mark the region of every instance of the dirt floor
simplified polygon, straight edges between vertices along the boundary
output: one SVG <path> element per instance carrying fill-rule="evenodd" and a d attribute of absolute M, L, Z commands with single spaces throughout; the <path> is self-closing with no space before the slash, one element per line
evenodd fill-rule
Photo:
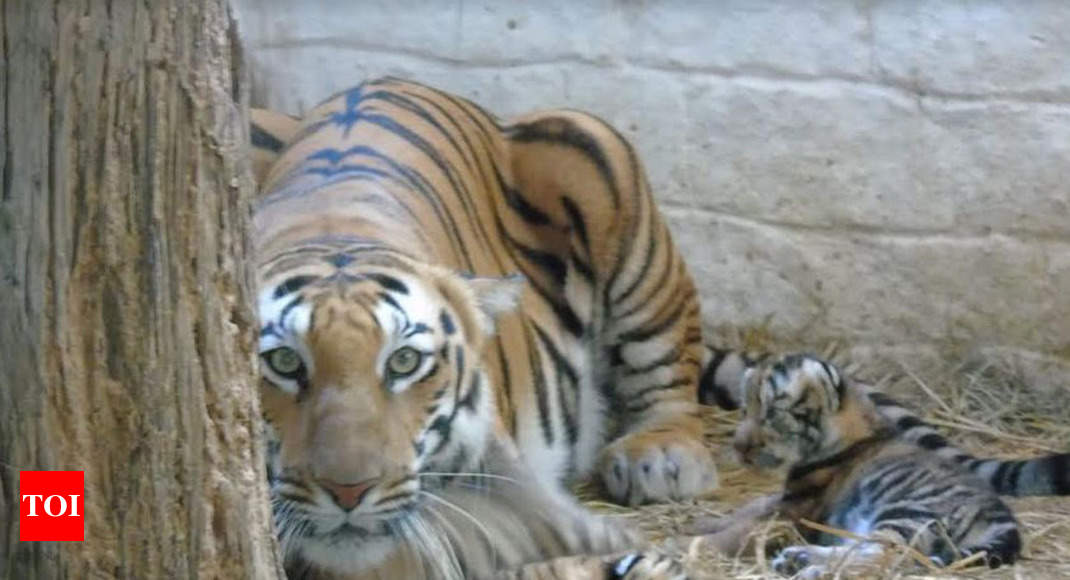
<path fill-rule="evenodd" d="M 957 445 L 976 456 L 1013 458 L 1070 450 L 1070 389 L 1060 388 L 1044 393 L 1024 384 L 1021 373 L 991 359 L 932 363 L 888 359 L 869 361 L 863 366 L 846 364 L 833 354 L 832 359 L 861 379 L 877 383 L 944 431 Z M 631 520 L 666 550 L 684 558 L 694 578 L 733 578 L 753 580 L 781 578 L 768 567 L 768 560 L 751 554 L 731 555 L 712 553 L 681 537 L 696 518 L 725 515 L 752 498 L 778 489 L 778 474 L 763 474 L 742 468 L 733 457 L 729 444 L 737 419 L 735 413 L 710 408 L 707 412 L 707 436 L 717 452 L 721 486 L 712 498 L 679 504 L 647 506 L 634 510 L 598 501 L 596 488 L 582 487 L 577 492 L 593 509 Z M 1024 558 L 1016 565 L 995 570 L 975 566 L 956 570 L 924 568 L 902 550 L 882 561 L 880 567 L 861 574 L 840 573 L 838 577 L 897 578 L 1070 578 L 1070 498 L 1035 497 L 1009 500 L 1025 535 Z M 760 541 L 792 538 L 791 527 L 775 525 L 756 531 Z"/>

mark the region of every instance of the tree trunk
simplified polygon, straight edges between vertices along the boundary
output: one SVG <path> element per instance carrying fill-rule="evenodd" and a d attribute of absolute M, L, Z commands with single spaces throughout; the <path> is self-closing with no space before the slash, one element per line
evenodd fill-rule
<path fill-rule="evenodd" d="M 279 577 L 260 448 L 247 235 L 252 185 L 245 151 L 247 95 L 235 25 L 224 0 L 0 0 L 0 170 L 3 186 L 0 202 L 0 577 L 234 578 Z M 19 542 L 19 469 L 85 471 L 85 542 Z"/>

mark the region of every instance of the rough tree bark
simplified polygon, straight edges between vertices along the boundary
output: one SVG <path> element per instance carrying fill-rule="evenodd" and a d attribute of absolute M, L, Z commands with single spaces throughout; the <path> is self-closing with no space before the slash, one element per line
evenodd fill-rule
<path fill-rule="evenodd" d="M 0 174 L 3 186 L 0 202 L 0 577 L 236 578 L 278 576 L 258 435 L 246 234 L 252 188 L 247 159 L 242 152 L 247 97 L 234 22 L 224 0 L 0 0 Z M 18 471 L 22 469 L 84 469 L 86 540 L 82 543 L 23 543 L 18 541 Z"/>

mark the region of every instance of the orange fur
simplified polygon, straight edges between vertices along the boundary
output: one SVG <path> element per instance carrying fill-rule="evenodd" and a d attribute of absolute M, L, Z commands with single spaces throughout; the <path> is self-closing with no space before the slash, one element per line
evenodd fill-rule
<path fill-rule="evenodd" d="M 264 386 L 264 408 L 280 442 L 279 468 L 290 476 L 293 492 L 322 498 L 317 485 L 377 483 L 355 514 L 399 488 L 422 493 L 421 471 L 489 470 L 484 458 L 492 452 L 519 463 L 508 471 L 521 471 L 552 497 L 565 496 L 563 482 L 598 472 L 614 500 L 631 503 L 687 498 L 707 493 L 717 485 L 712 456 L 704 444 L 697 409 L 697 385 L 703 357 L 697 292 L 654 201 L 635 151 L 614 129 L 595 117 L 575 111 L 545 111 L 502 122 L 470 102 L 414 83 L 385 79 L 343 92 L 308 113 L 297 128 L 286 126 L 286 146 L 265 174 L 254 220 L 265 356 L 280 348 L 295 349 L 306 365 L 300 380 L 276 376 Z M 409 342 L 409 331 L 421 341 L 421 377 L 392 387 L 382 363 Z M 308 315 L 307 329 L 292 317 Z"/>

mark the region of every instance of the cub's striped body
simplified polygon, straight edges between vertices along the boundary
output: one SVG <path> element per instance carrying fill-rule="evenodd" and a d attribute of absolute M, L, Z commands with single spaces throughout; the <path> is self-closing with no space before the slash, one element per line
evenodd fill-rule
<path fill-rule="evenodd" d="M 564 540 L 542 556 L 622 549 L 628 542 L 587 537 L 598 525 L 566 497 L 561 484 L 595 471 L 615 500 L 632 503 L 692 497 L 710 491 L 717 484 L 711 455 L 702 442 L 696 390 L 703 355 L 699 308 L 693 284 L 649 193 L 647 182 L 632 147 L 603 121 L 576 111 L 547 111 L 503 123 L 468 101 L 414 83 L 385 79 L 364 84 L 328 100 L 298 122 L 265 112 L 254 113 L 257 168 L 266 171 L 254 217 L 264 377 L 263 404 L 276 444 L 273 488 L 283 546 L 295 569 L 375 570 L 411 543 L 396 524 L 435 500 L 425 496 L 456 483 L 455 474 L 508 475 L 540 490 L 544 511 L 576 513 L 561 524 Z M 460 567 L 468 575 L 489 571 Z M 503 564 L 522 564 L 529 554 Z"/>
<path fill-rule="evenodd" d="M 856 536 L 881 540 L 842 543 L 839 537 L 801 529 L 815 545 L 792 546 L 782 551 L 772 564 L 779 572 L 804 578 L 817 578 L 836 566 L 847 565 L 846 574 L 852 575 L 851 567 L 878 561 L 888 539 L 913 545 L 940 566 L 984 551 L 982 562 L 994 567 L 1016 561 L 1022 544 L 1015 517 L 989 484 L 958 463 L 904 439 L 870 399 L 877 393 L 867 393 L 842 377 L 838 369 L 820 359 L 803 355 L 790 355 L 752 369 L 743 383 L 744 415 L 733 442 L 745 463 L 763 466 L 790 464 L 784 491 L 772 501 L 762 500 L 752 518 L 777 512 L 793 521 L 806 520 L 848 531 Z M 739 537 L 741 527 L 750 527 L 753 523 L 735 523 L 736 529 L 719 533 Z"/>
<path fill-rule="evenodd" d="M 896 430 L 898 439 L 915 444 L 948 460 L 960 464 L 987 483 L 1000 495 L 1021 496 L 1050 495 L 1070 495 L 1070 453 L 1060 453 L 1027 459 L 995 459 L 977 458 L 956 448 L 933 426 L 925 422 L 914 412 L 871 385 L 852 380 L 853 387 L 867 397 L 880 413 Z M 728 409 L 738 409 L 743 402 L 741 377 L 747 372 L 765 363 L 772 356 L 767 353 L 758 354 L 707 347 L 707 360 L 700 386 L 700 402 L 709 405 L 715 404 Z"/>

